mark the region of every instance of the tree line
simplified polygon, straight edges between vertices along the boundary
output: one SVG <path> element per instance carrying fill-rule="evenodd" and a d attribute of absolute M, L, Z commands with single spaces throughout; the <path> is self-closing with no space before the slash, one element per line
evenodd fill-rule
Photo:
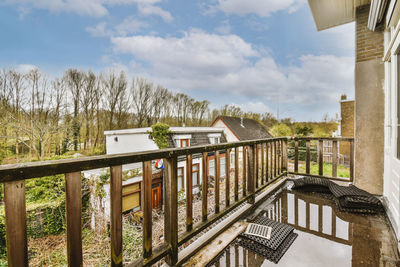
<path fill-rule="evenodd" d="M 221 115 L 246 117 L 255 119 L 263 123 L 268 128 L 277 123 L 276 118 L 270 113 L 261 114 L 242 111 L 239 107 L 232 105 L 226 105 L 219 109 L 210 110 L 210 102 L 206 100 L 197 100 L 184 93 L 175 93 L 142 77 L 128 77 L 123 71 L 119 72 L 111 70 L 99 73 L 74 69 L 67 69 L 61 77 L 51 78 L 37 68 L 25 73 L 12 69 L 2 69 L 0 73 L 0 159 L 13 159 L 18 162 L 24 160 L 42 160 L 52 156 L 79 152 L 87 155 L 104 153 L 104 130 L 148 127 L 159 122 L 174 126 L 209 126 L 217 116 Z"/>

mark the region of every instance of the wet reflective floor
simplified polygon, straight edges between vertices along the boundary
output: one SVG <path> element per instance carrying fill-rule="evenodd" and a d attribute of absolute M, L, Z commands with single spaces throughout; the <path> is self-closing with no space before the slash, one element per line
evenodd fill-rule
<path fill-rule="evenodd" d="M 211 266 L 285 266 L 375 266 L 400 266 L 399 255 L 397 248 L 397 242 L 385 213 L 374 215 L 365 215 L 342 212 L 338 210 L 334 201 L 328 198 L 316 194 L 285 190 L 279 193 L 273 198 L 266 201 L 257 209 L 256 214 L 260 214 L 274 220 L 294 226 L 295 232 L 299 234 L 297 238 L 277 265 L 233 242 L 222 254 L 217 257 Z"/>

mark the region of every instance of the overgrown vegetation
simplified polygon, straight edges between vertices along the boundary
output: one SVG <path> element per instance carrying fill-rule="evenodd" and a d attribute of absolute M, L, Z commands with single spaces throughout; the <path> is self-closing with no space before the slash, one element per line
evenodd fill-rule
<path fill-rule="evenodd" d="M 168 140 L 168 136 L 170 132 L 169 130 L 169 126 L 166 124 L 161 123 L 157 123 L 157 124 L 152 125 L 152 132 L 150 133 L 154 141 L 157 145 L 159 149 L 162 149 L 170 147 L 169 146 Z"/>

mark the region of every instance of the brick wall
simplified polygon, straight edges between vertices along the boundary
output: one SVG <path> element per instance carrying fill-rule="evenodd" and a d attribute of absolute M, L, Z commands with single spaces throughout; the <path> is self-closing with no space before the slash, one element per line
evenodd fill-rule
<path fill-rule="evenodd" d="M 356 9 L 356 62 L 360 62 L 369 60 L 374 59 L 380 59 L 383 57 L 384 47 L 383 24 L 376 27 L 375 32 L 370 31 L 367 27 L 370 5 L 364 5 Z"/>
<path fill-rule="evenodd" d="M 342 137 L 354 137 L 354 107 L 355 101 L 341 101 L 341 134 Z M 350 146 L 349 142 L 340 142 L 339 153 L 344 155 L 345 157 L 349 157 L 350 155 Z"/>

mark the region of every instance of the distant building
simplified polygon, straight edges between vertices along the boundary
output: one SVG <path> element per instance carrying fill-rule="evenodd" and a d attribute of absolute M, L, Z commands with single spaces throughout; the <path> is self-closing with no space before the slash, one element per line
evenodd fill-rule
<path fill-rule="evenodd" d="M 261 139 L 268 138 L 272 138 L 272 135 L 267 131 L 263 125 L 254 119 L 244 118 L 225 116 L 218 116 L 212 124 L 211 127 L 215 127 L 222 128 L 228 142 L 235 142 L 249 140 Z"/>

